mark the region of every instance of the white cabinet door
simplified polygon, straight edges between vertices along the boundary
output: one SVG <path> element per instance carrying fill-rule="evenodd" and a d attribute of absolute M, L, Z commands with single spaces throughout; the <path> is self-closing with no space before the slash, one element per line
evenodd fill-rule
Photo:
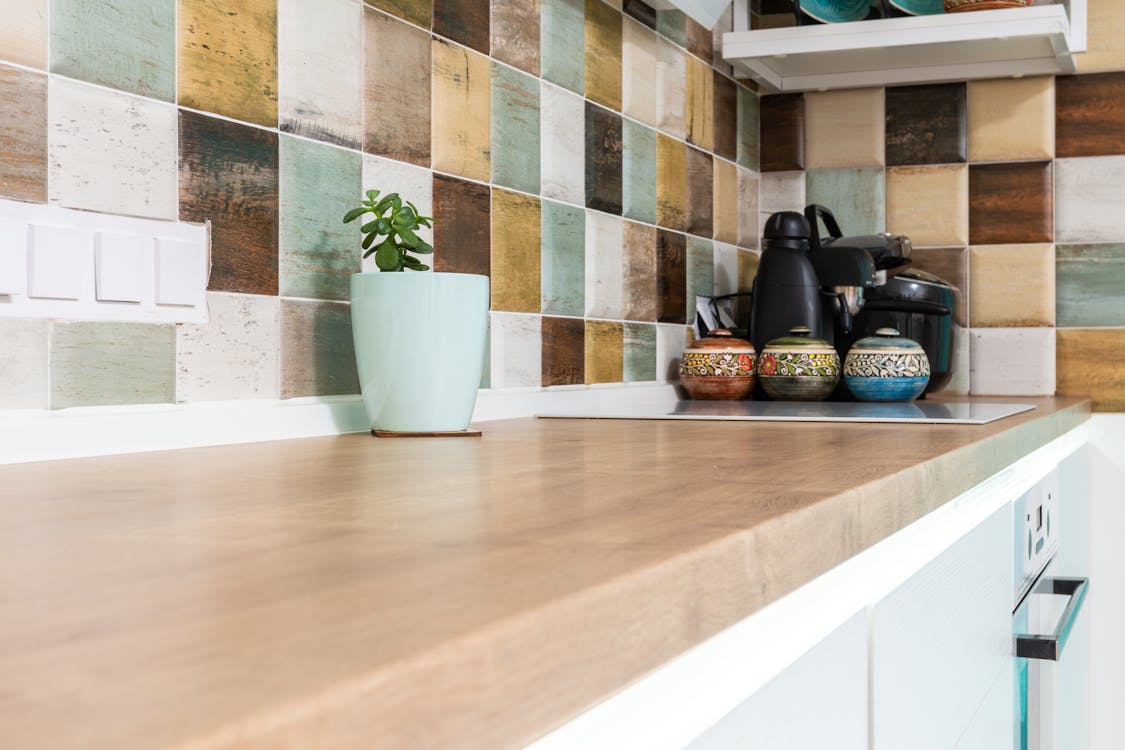
<path fill-rule="evenodd" d="M 867 610 L 859 612 L 726 716 L 689 746 L 693 750 L 761 749 L 770 750 L 868 750 L 867 697 Z"/>
<path fill-rule="evenodd" d="M 1011 658 L 1012 539 L 1010 505 L 998 510 L 874 606 L 872 618 L 872 725 L 874 750 L 948 750 L 954 747 L 985 699 L 999 672 Z"/>
<path fill-rule="evenodd" d="M 1007 660 L 969 725 L 956 744 L 955 750 L 1010 750 L 1014 747 L 1015 735 L 1015 726 L 1014 721 L 1016 706 L 1014 666 L 1012 660 Z"/>

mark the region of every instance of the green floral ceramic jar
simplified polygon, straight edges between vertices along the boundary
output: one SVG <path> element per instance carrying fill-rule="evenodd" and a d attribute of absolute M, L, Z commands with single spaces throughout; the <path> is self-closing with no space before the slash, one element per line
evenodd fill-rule
<path fill-rule="evenodd" d="M 824 340 L 813 337 L 811 329 L 801 326 L 790 330 L 789 335 L 771 340 L 765 345 L 759 359 L 758 374 L 763 389 L 772 400 L 818 401 L 826 399 L 834 390 L 839 380 L 841 368 L 839 356 L 833 346 Z"/>

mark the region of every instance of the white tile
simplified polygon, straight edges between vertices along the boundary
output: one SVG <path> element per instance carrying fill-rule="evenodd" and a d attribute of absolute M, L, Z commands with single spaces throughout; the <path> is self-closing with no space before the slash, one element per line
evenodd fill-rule
<path fill-rule="evenodd" d="M 358 148 L 362 141 L 363 67 L 356 62 L 363 60 L 363 6 L 353 0 L 278 0 L 279 120 L 283 131 Z"/>
<path fill-rule="evenodd" d="M 970 330 L 953 325 L 955 345 L 954 356 L 954 370 L 952 378 L 942 392 L 960 395 L 966 395 L 970 393 L 971 354 Z"/>
<path fill-rule="evenodd" d="M 397 192 L 413 201 L 423 216 L 433 216 L 433 179 L 431 170 L 422 167 L 364 153 L 362 171 L 362 190 L 380 189 L 386 192 Z M 362 271 L 373 272 L 377 269 L 373 254 L 362 261 Z M 433 229 L 420 228 L 416 234 L 428 243 L 433 245 Z M 433 266 L 429 261 L 423 260 L 426 265 Z"/>
<path fill-rule="evenodd" d="M 628 17 L 624 18 L 622 45 L 622 98 L 624 114 L 652 126 L 657 124 L 656 85 L 657 66 L 656 61 L 657 35 L 653 30 Z"/>
<path fill-rule="evenodd" d="M 714 242 L 714 294 L 719 295 L 731 294 L 738 291 L 738 247 L 726 243 Z"/>
<path fill-rule="evenodd" d="M 82 297 L 84 276 L 83 272 L 93 247 L 93 233 L 82 229 L 60 226 L 31 224 L 30 229 L 28 264 L 28 296 L 38 298 L 76 300 Z"/>
<path fill-rule="evenodd" d="M 489 359 L 490 380 L 492 388 L 521 387 L 537 387 L 541 385 L 541 317 L 536 315 L 494 312 L 490 314 L 490 341 L 491 353 Z"/>
<path fill-rule="evenodd" d="M 1125 156 L 1101 156 L 1095 157 L 1055 159 L 1055 242 L 1060 243 L 1099 242 L 1125 242 L 1125 211 L 1121 210 L 1125 202 Z"/>
<path fill-rule="evenodd" d="M 41 409 L 47 407 L 48 385 L 48 360 L 49 322 L 45 320 L 11 319 L 0 319 L 0 409 Z"/>
<path fill-rule="evenodd" d="M 585 107 L 583 98 L 546 82 L 542 82 L 540 104 L 541 140 L 541 192 L 542 196 L 585 206 Z"/>
<path fill-rule="evenodd" d="M 738 245 L 749 250 L 758 248 L 760 234 L 759 230 L 760 180 L 758 173 L 738 167 Z"/>
<path fill-rule="evenodd" d="M 155 243 L 155 300 L 158 305 L 197 305 L 203 296 L 206 285 L 206 277 L 196 245 L 187 241 L 167 238 L 156 238 Z"/>
<path fill-rule="evenodd" d="M 278 297 L 217 293 L 207 293 L 207 301 L 211 315 L 209 323 L 202 325 L 185 325 L 177 327 L 177 400 L 181 402 L 263 398 L 280 398 L 280 303 Z"/>
<path fill-rule="evenodd" d="M 775 212 L 782 211 L 795 211 L 802 212 L 805 206 L 806 192 L 806 180 L 804 171 L 772 172 L 762 173 L 760 177 L 760 208 L 763 218 Z"/>
<path fill-rule="evenodd" d="M 656 79 L 657 127 L 669 134 L 682 138 L 686 138 L 686 86 L 687 64 L 684 51 L 662 37 L 657 37 Z"/>
<path fill-rule="evenodd" d="M 620 320 L 624 318 L 624 224 L 622 218 L 588 210 L 585 225 L 585 300 L 587 317 Z"/>
<path fill-rule="evenodd" d="M 141 235 L 113 232 L 96 232 L 95 237 L 95 261 L 96 297 L 99 301 L 142 302 L 145 297 L 147 260 L 145 256 L 152 248 L 152 239 Z"/>
<path fill-rule="evenodd" d="M 177 153 L 177 111 L 175 105 L 138 97 L 52 76 L 48 89 L 49 127 L 49 198 L 52 204 L 110 213 L 159 218 L 176 219 L 178 214 Z"/>
<path fill-rule="evenodd" d="M 27 226 L 24 221 L 0 218 L 0 295 L 21 295 L 26 293 L 27 277 L 27 261 L 28 249 Z"/>
<path fill-rule="evenodd" d="M 656 328 L 656 377 L 659 382 L 678 382 L 679 365 L 683 352 L 687 345 L 687 327 L 682 325 L 657 323 Z"/>
<path fill-rule="evenodd" d="M 988 328 L 971 330 L 970 361 L 970 391 L 972 395 L 1014 396 L 1053 395 L 1056 386 L 1055 353 L 1055 328 Z"/>

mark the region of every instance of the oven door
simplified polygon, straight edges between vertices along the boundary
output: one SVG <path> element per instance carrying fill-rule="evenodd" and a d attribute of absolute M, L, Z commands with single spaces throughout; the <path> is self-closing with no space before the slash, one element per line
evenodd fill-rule
<path fill-rule="evenodd" d="M 1087 670 L 1089 662 L 1088 617 L 1082 615 L 1089 581 L 1084 578 L 1059 578 L 1052 575 L 1053 561 L 1043 572 L 1013 615 L 1016 705 L 1016 750 L 1082 750 L 1088 747 L 1088 705 Z"/>

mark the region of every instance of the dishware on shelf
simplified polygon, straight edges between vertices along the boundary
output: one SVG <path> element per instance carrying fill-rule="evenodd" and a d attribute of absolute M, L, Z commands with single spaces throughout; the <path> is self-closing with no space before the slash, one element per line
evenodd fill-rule
<path fill-rule="evenodd" d="M 845 357 L 843 372 L 845 382 L 851 391 L 858 399 L 868 401 L 911 401 L 918 397 L 925 389 L 930 377 L 930 366 L 926 353 L 918 343 L 901 336 L 898 330 L 891 328 L 880 328 L 873 336 L 858 340 Z"/>
<path fill-rule="evenodd" d="M 769 341 L 762 350 L 758 364 L 758 376 L 764 391 L 773 400 L 819 401 L 828 397 L 837 385 L 841 369 L 839 356 L 833 346 L 823 339 L 812 337 L 810 328 L 803 326 L 791 328 L 788 335 Z"/>
<path fill-rule="evenodd" d="M 946 13 L 986 10 L 1008 9 L 1012 8 L 1027 7 L 1031 3 L 1027 0 L 944 0 L 944 8 Z"/>
<path fill-rule="evenodd" d="M 737 400 L 746 398 L 754 387 L 755 381 L 756 351 L 750 342 L 735 337 L 728 329 L 718 329 L 710 332 L 707 337 L 697 340 L 685 350 L 681 358 L 680 379 L 690 398 L 702 400 Z"/>
<path fill-rule="evenodd" d="M 901 12 L 902 14 L 914 16 L 939 14 L 945 12 L 943 4 L 943 0 L 885 0 L 886 5 L 892 10 Z"/>
<path fill-rule="evenodd" d="M 808 18 L 817 23 L 843 23 L 862 20 L 866 19 L 871 11 L 871 5 L 870 0 L 797 0 L 794 4 L 799 26 L 808 22 Z"/>

